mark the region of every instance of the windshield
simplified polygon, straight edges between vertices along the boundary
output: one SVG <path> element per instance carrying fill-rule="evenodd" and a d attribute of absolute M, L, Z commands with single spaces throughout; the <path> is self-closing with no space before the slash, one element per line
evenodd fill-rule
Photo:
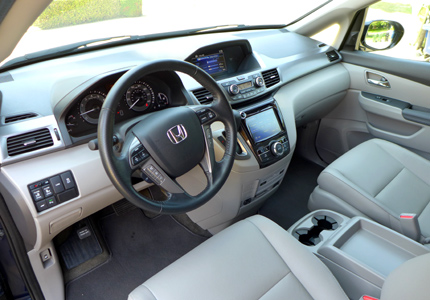
<path fill-rule="evenodd" d="M 140 35 L 152 34 L 214 26 L 232 25 L 236 24 L 251 25 L 288 24 L 315 9 L 328 0 L 305 0 L 299 1 L 277 0 L 250 0 L 246 1 L 230 0 L 207 1 L 201 0 L 155 0 L 151 1 L 145 0 L 54 0 L 27 31 L 11 54 L 2 64 L 14 58 L 40 51 L 89 40 L 119 36 Z"/>

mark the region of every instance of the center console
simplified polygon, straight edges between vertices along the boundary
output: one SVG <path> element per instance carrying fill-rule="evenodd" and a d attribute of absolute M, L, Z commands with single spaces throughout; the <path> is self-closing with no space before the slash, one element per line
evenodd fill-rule
<path fill-rule="evenodd" d="M 276 102 L 274 99 L 269 99 L 253 106 L 247 107 L 241 110 L 242 125 L 241 134 L 250 147 L 258 161 L 261 168 L 265 167 L 272 164 L 286 156 L 290 153 L 290 147 L 287 133 L 283 118 Z"/>
<path fill-rule="evenodd" d="M 288 231 L 303 244 L 323 261 L 332 272 L 350 299 L 360 299 L 361 296 L 366 295 L 379 298 L 381 293 L 382 286 L 387 276 L 395 269 L 408 260 L 420 255 L 429 253 L 429 249 L 422 245 L 388 228 L 370 220 L 360 217 L 349 218 L 329 210 L 317 210 L 307 215 L 293 225 Z"/>

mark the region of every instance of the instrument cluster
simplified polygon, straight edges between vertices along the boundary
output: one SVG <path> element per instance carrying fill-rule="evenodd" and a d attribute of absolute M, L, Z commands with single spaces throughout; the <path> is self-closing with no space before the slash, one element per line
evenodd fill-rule
<path fill-rule="evenodd" d="M 157 77 L 146 76 L 133 83 L 127 90 L 120 101 L 117 107 L 115 121 L 116 123 L 127 120 L 142 114 L 166 108 L 170 106 L 171 91 L 168 85 Z M 67 130 L 70 136 L 75 137 L 79 137 L 94 133 L 97 131 L 98 120 L 103 103 L 108 93 L 118 78 L 105 78 L 78 97 L 67 113 L 65 121 Z"/>

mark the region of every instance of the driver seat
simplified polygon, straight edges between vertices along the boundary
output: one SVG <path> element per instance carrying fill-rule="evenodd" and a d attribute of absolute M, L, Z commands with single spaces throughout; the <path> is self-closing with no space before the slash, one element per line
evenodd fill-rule
<path fill-rule="evenodd" d="M 157 274 L 135 289 L 129 296 L 128 300 L 183 299 L 322 299 L 339 300 L 348 298 L 331 272 L 319 259 L 282 228 L 264 217 L 256 215 L 233 225 L 208 240 Z"/>

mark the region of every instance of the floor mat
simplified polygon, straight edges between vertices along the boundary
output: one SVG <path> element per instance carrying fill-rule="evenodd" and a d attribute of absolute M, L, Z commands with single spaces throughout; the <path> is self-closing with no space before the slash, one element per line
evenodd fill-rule
<path fill-rule="evenodd" d="M 286 229 L 287 229 L 303 216 L 309 212 L 307 205 L 308 199 L 313 190 L 317 185 L 317 177 L 324 168 L 298 156 L 294 156 L 288 169 L 284 179 L 279 188 L 273 196 L 269 198 L 260 210 L 260 214 L 267 217 Z"/>
<path fill-rule="evenodd" d="M 122 215 L 112 214 L 100 220 L 101 229 L 112 255 L 110 260 L 87 274 L 70 282 L 66 288 L 66 300 L 83 299 L 102 300 L 117 299 L 127 299 L 129 293 L 135 288 L 156 273 L 203 242 L 206 238 L 195 235 L 185 229 L 169 216 L 161 216 L 154 219 L 148 219 L 139 208 Z"/>

